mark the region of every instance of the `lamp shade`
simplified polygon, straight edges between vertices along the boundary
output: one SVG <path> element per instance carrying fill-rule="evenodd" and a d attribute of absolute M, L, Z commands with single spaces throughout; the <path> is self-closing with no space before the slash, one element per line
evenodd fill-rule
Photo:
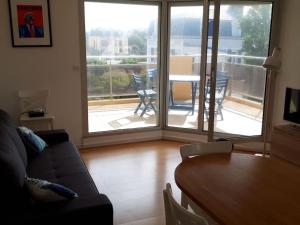
<path fill-rule="evenodd" d="M 263 67 L 269 69 L 276 70 L 280 69 L 281 65 L 280 54 L 280 48 L 274 48 L 271 56 L 267 57 L 264 62 L 263 65 Z"/>

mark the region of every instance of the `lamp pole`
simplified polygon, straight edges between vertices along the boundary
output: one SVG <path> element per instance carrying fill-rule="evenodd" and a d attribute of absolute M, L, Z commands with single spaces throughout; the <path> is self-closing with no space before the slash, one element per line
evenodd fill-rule
<path fill-rule="evenodd" d="M 280 52 L 280 48 L 276 48 L 276 46 L 273 50 L 273 51 L 272 55 L 266 58 L 263 64 L 263 67 L 267 69 L 267 87 L 266 91 L 267 91 L 265 98 L 266 101 L 265 104 L 266 111 L 264 119 L 264 132 L 263 139 L 264 143 L 263 150 L 263 156 L 265 157 L 266 154 L 267 142 L 269 127 L 268 115 L 270 110 L 269 111 L 270 99 L 270 93 L 271 89 L 272 77 L 275 76 L 276 71 L 278 71 L 280 69 L 281 65 L 280 56 L 279 58 Z"/>
<path fill-rule="evenodd" d="M 266 111 L 265 115 L 264 130 L 263 143 L 264 141 L 263 148 L 263 156 L 265 157 L 267 149 L 267 142 L 269 126 L 268 127 L 269 123 L 268 119 L 269 109 L 270 97 L 271 85 L 272 77 L 274 72 L 270 69 L 267 72 L 267 92 L 265 97 L 266 101 L 265 105 Z"/>

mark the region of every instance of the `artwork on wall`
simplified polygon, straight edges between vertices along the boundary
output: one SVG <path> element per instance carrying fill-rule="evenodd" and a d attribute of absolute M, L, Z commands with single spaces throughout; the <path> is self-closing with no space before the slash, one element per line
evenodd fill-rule
<path fill-rule="evenodd" d="M 52 46 L 51 28 L 50 17 L 49 0 L 8 0 L 9 4 L 9 9 L 11 29 L 12 43 L 13 47 L 48 47 Z"/>

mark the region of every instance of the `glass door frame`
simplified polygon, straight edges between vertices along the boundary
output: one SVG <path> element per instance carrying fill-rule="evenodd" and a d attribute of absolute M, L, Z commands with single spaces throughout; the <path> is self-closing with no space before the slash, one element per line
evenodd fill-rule
<path fill-rule="evenodd" d="M 196 0 L 145 0 L 141 1 L 133 0 L 78 0 L 79 8 L 80 39 L 81 59 L 80 59 L 82 70 L 81 82 L 82 98 L 82 122 L 83 138 L 105 135 L 131 133 L 137 133 L 143 131 L 153 131 L 168 130 L 208 136 L 213 137 L 214 133 L 214 130 L 205 131 L 203 126 L 204 122 L 204 106 L 203 102 L 204 96 L 205 79 L 201 79 L 199 87 L 198 129 L 194 129 L 171 127 L 167 125 L 168 101 L 169 94 L 168 93 L 169 48 L 170 16 L 170 5 L 180 5 L 184 6 L 193 5 L 203 5 L 203 21 L 202 28 L 200 76 L 205 76 L 206 72 L 208 33 L 209 7 L 211 2 L 218 2 L 221 6 L 221 0 L 204 0 L 200 1 Z M 86 60 L 85 43 L 85 37 L 84 6 L 85 1 L 90 2 L 117 3 L 124 4 L 154 5 L 158 5 L 158 56 L 157 54 L 158 59 L 157 63 L 158 69 L 160 75 L 159 80 L 160 98 L 159 105 L 160 111 L 158 115 L 158 126 L 153 127 L 124 129 L 120 130 L 89 133 L 88 130 L 88 112 Z M 245 0 L 244 2 L 268 2 L 273 3 L 273 8 L 271 28 L 270 49 L 273 49 L 279 42 L 279 38 L 277 34 L 279 34 L 279 0 L 254 0 L 250 1 Z M 235 136 L 236 140 L 242 139 L 253 140 L 262 140 L 262 136 L 255 136 L 251 137 L 247 136 Z M 272 117 L 269 110 L 272 108 L 272 101 L 271 101 L 269 109 L 264 108 L 265 114 L 268 113 L 268 121 L 265 121 L 265 115 L 263 119 L 263 123 L 271 123 Z M 223 2 L 237 2 L 237 0 L 223 0 Z M 270 89 L 274 91 L 274 81 L 270 85 Z M 264 129 L 261 134 L 264 135 Z"/>
<path fill-rule="evenodd" d="M 169 0 L 167 3 L 167 33 L 166 31 L 167 46 L 165 55 L 166 59 L 165 70 L 166 71 L 165 75 L 164 90 L 166 90 L 164 101 L 165 102 L 164 107 L 164 120 L 163 122 L 165 130 L 170 130 L 191 133 L 204 134 L 208 134 L 202 129 L 204 122 L 203 118 L 204 114 L 204 95 L 205 79 L 201 79 L 201 77 L 205 77 L 206 73 L 206 69 L 208 37 L 208 29 L 209 7 L 209 0 L 203 0 L 199 1 L 195 0 L 191 0 L 187 1 L 183 0 L 172 0 L 174 1 Z M 171 31 L 171 10 L 172 6 L 203 6 L 203 10 L 201 38 L 201 52 L 199 52 L 201 56 L 200 63 L 200 70 L 199 77 L 200 75 L 199 91 L 198 104 L 199 104 L 197 120 L 197 129 L 174 127 L 168 125 L 168 110 L 169 106 L 168 105 L 170 96 L 169 83 L 169 77 L 170 55 Z"/>
<path fill-rule="evenodd" d="M 210 75 L 210 94 L 208 124 L 208 140 L 209 142 L 214 140 L 214 135 L 215 131 L 214 130 L 215 108 L 215 100 L 216 78 L 217 68 L 218 54 L 218 50 L 219 34 L 220 14 L 221 0 L 214 0 L 214 10 L 213 25 L 212 46 L 211 66 Z M 210 0 L 208 1 L 211 2 Z"/>
<path fill-rule="evenodd" d="M 82 122 L 83 132 L 83 138 L 88 137 L 93 137 L 105 135 L 121 134 L 130 133 L 137 133 L 143 131 L 150 131 L 161 130 L 163 126 L 162 119 L 162 112 L 164 107 L 162 107 L 163 102 L 161 96 L 162 96 L 163 84 L 161 83 L 163 71 L 162 58 L 162 27 L 161 23 L 163 15 L 163 1 L 147 0 L 143 1 L 133 0 L 79 0 L 79 11 L 80 29 L 82 34 L 80 39 L 82 52 L 81 54 L 82 72 L 82 104 L 83 108 L 82 112 L 83 116 Z M 126 128 L 128 129 L 113 130 L 94 132 L 89 132 L 88 125 L 88 101 L 87 78 L 87 71 L 86 48 L 85 19 L 85 13 L 84 6 L 85 2 L 93 2 L 117 4 L 140 5 L 150 5 L 158 7 L 158 19 L 157 50 L 157 68 L 159 79 L 159 101 L 158 108 L 159 108 L 156 120 L 157 124 L 156 126 L 148 127 Z"/>
<path fill-rule="evenodd" d="M 279 0 L 251 0 L 253 1 L 245 0 L 208 0 L 214 3 L 214 23 L 212 41 L 212 54 L 211 75 L 210 73 L 211 78 L 210 99 L 209 111 L 208 132 L 207 130 L 208 137 L 208 141 L 214 141 L 217 139 L 214 134 L 221 134 L 225 138 L 238 140 L 236 141 L 241 142 L 244 140 L 251 141 L 249 140 L 257 141 L 261 141 L 270 126 L 272 118 L 270 118 L 271 111 L 273 100 L 272 98 L 266 100 L 267 94 L 265 93 L 272 91 L 272 89 L 274 93 L 274 80 L 271 84 L 267 74 L 270 71 L 266 71 L 266 79 L 264 97 L 263 111 L 262 126 L 262 131 L 261 135 L 246 136 L 242 135 L 221 133 L 222 132 L 215 132 L 214 128 L 215 112 L 215 97 L 216 77 L 218 57 L 219 26 L 220 22 L 220 10 L 222 3 L 230 3 L 241 2 L 239 3 L 248 2 L 259 3 L 259 2 L 272 4 L 271 21 L 270 29 L 269 44 L 268 55 L 270 55 L 272 50 L 276 45 L 279 41 L 276 35 L 278 32 L 278 26 L 275 26 L 277 23 L 279 11 Z M 267 109 L 267 101 L 269 104 Z M 268 95 L 272 97 L 272 94 Z M 268 117 L 268 120 L 264 119 Z"/>
<path fill-rule="evenodd" d="M 215 90 L 216 79 L 218 44 L 219 33 L 220 11 L 221 3 L 233 3 L 237 2 L 244 3 L 250 2 L 257 3 L 272 3 L 272 9 L 270 33 L 269 46 L 269 56 L 271 51 L 279 42 L 278 33 L 279 29 L 278 25 L 279 4 L 278 0 L 223 0 L 202 0 L 200 4 L 199 1 L 167 0 L 167 6 L 168 10 L 167 17 L 167 32 L 166 36 L 167 40 L 167 46 L 165 70 L 166 71 L 165 76 L 164 89 L 168 90 L 169 60 L 170 44 L 170 10 L 172 5 L 179 6 L 188 6 L 194 4 L 198 5 L 203 5 L 203 19 L 201 53 L 201 61 L 200 76 L 204 77 L 206 72 L 207 58 L 208 30 L 208 26 L 209 14 L 211 3 L 219 9 L 214 10 L 214 29 L 212 39 L 214 45 L 212 55 L 212 64 L 212 69 L 209 75 L 212 76 L 213 81 L 210 90 L 214 93 L 210 93 L 214 99 L 216 94 L 212 91 Z M 209 141 L 214 141 L 214 134 L 222 134 L 222 133 L 214 131 L 214 101 L 209 107 L 209 111 L 208 130 L 204 130 L 204 97 L 205 79 L 201 79 L 199 89 L 199 101 L 198 124 L 198 128 L 196 129 L 183 128 L 168 126 L 167 116 L 168 112 L 168 105 L 167 105 L 169 97 L 168 91 L 165 93 L 165 99 L 163 121 L 163 129 L 167 130 L 198 134 L 207 135 Z M 270 113 L 273 99 L 269 99 L 270 103 L 268 108 L 266 108 L 266 101 L 264 101 L 263 109 L 262 130 L 261 135 L 248 136 L 235 134 L 224 134 L 224 137 L 231 139 L 237 142 L 250 141 L 261 141 L 265 133 L 265 123 L 271 124 L 272 117 L 271 119 Z M 275 82 L 268 84 L 268 80 L 266 77 L 265 92 L 265 96 L 268 88 L 274 91 Z M 268 121 L 264 121 L 268 113 Z M 216 27 L 216 20 L 218 25 Z"/>

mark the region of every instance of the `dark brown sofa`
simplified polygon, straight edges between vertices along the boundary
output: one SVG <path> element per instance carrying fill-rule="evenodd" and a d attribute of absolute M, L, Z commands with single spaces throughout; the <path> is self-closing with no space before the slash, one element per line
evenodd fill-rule
<path fill-rule="evenodd" d="M 1 213 L 0 224 L 60 224 L 64 223 L 69 224 L 97 224 L 109 225 L 113 224 L 113 209 L 110 201 L 106 195 L 99 193 L 87 169 L 80 156 L 76 147 L 68 141 L 68 134 L 62 130 L 44 132 L 40 132 L 39 136 L 43 138 L 49 146 L 41 153 L 37 156 L 33 157 L 28 156 L 24 145 L 17 131 L 17 127 L 5 111 L 0 110 L 0 185 Z M 26 174 L 30 177 L 42 179 L 61 184 L 69 188 L 78 193 L 79 197 L 75 199 L 57 202 L 47 203 L 38 203 L 31 200 L 30 195 L 24 185 L 24 178 Z"/>

